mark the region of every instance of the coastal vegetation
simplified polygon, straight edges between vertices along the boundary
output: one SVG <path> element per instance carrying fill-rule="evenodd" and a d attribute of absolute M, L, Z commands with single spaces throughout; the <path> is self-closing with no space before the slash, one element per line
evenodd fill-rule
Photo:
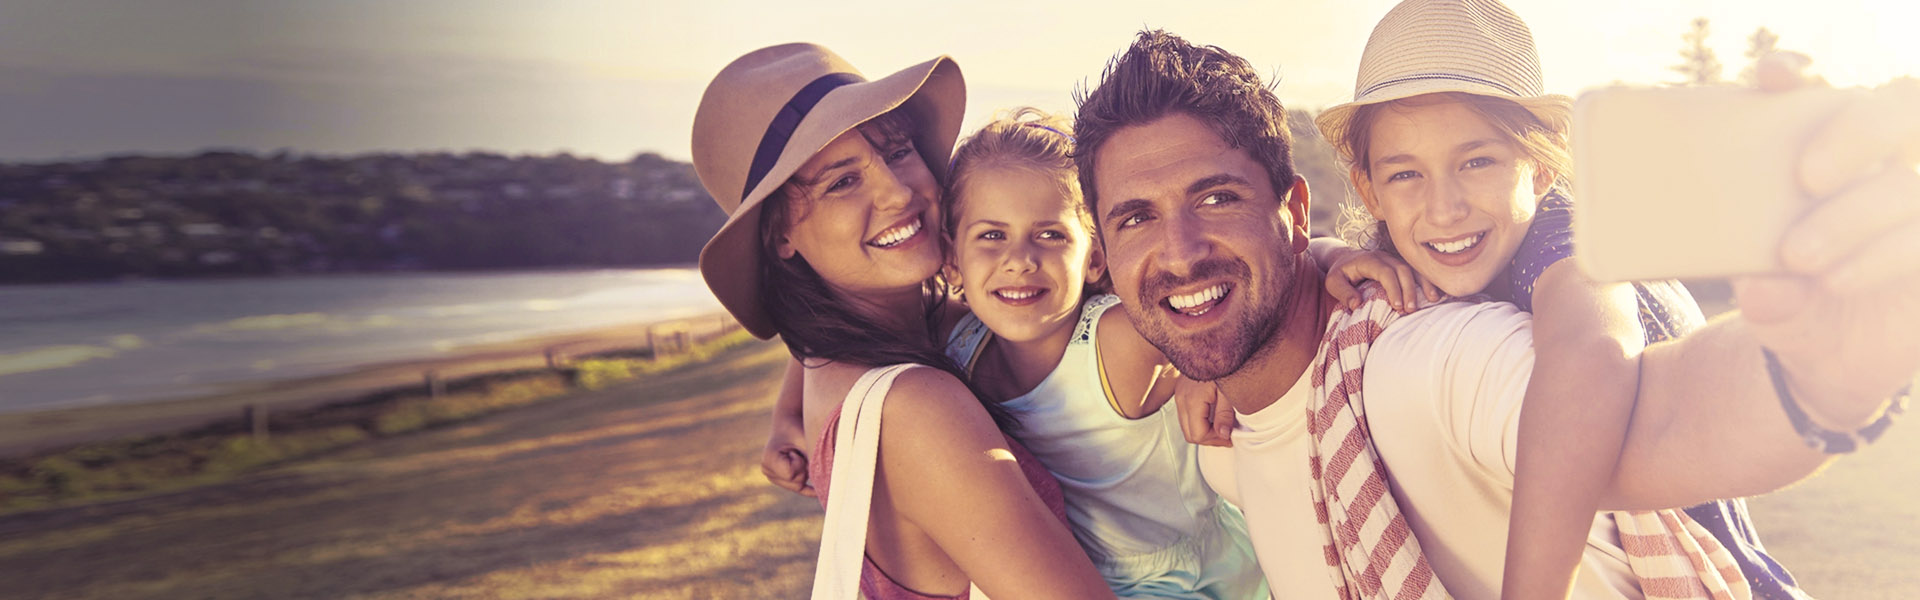
<path fill-rule="evenodd" d="M 274 413 L 259 431 L 245 419 L 230 419 L 185 432 L 100 441 L 0 460 L 0 514 L 78 504 L 204 485 L 350 447 L 359 443 L 447 425 L 552 400 L 562 400 L 572 391 L 600 389 L 728 356 L 753 338 L 744 330 L 726 327 L 721 333 L 659 351 L 633 350 L 578 357 L 552 368 L 488 374 L 444 382 L 443 389 L 395 389 L 304 410 Z"/>
<path fill-rule="evenodd" d="M 86 161 L 0 165 L 0 284 L 142 277 L 197 277 L 381 271 L 617 267 L 689 263 L 725 218 L 699 185 L 691 165 L 646 152 L 620 164 L 570 156 L 508 156 L 490 153 L 384 154 L 332 157 L 218 151 L 183 157 L 121 156 Z"/>

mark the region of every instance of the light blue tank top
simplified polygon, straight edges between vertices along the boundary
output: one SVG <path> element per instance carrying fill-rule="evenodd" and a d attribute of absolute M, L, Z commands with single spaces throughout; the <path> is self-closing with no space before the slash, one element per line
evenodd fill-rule
<path fill-rule="evenodd" d="M 1099 568 L 1118 589 L 1121 582 L 1146 583 L 1167 572 L 1183 573 L 1182 581 L 1199 575 L 1213 567 L 1250 568 L 1252 559 L 1238 511 L 1225 503 L 1202 481 L 1193 446 L 1184 440 L 1172 404 L 1141 419 L 1129 420 L 1116 411 L 1097 350 L 1097 328 L 1101 315 L 1120 301 L 1113 295 L 1101 295 L 1086 301 L 1060 364 L 1033 390 L 1002 403 L 1021 425 L 1010 434 L 1027 447 L 1057 477 L 1065 497 L 1068 517 Z M 947 343 L 946 353 L 970 372 L 992 333 L 970 313 L 956 326 Z M 1226 597 L 1263 589 L 1257 567 L 1249 574 L 1216 574 L 1188 583 L 1208 587 L 1238 588 Z"/>

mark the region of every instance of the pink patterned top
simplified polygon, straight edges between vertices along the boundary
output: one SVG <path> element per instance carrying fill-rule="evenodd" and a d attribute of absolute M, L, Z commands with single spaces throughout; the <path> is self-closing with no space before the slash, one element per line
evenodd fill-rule
<path fill-rule="evenodd" d="M 1008 436 L 1006 442 L 1025 476 L 1040 498 L 1064 525 L 1067 521 L 1062 492 L 1052 474 L 1023 446 Z M 870 600 L 967 600 L 967 591 L 955 596 L 932 596 L 913 591 L 896 582 L 879 568 L 869 556 L 864 559 L 860 587 L 862 594 Z M 842 408 L 836 407 L 831 414 L 815 446 L 809 466 L 809 481 L 817 493 L 817 498 L 823 508 L 827 505 L 834 451 L 831 441 L 835 439 Z"/>

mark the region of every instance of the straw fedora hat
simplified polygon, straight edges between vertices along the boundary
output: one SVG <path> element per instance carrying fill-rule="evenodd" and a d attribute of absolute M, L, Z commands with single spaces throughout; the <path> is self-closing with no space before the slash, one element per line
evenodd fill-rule
<path fill-rule="evenodd" d="M 1353 101 L 1324 110 L 1314 121 L 1325 139 L 1336 147 L 1344 160 L 1353 160 L 1342 142 L 1356 110 L 1363 106 L 1437 92 L 1460 92 L 1510 100 L 1528 109 L 1550 129 L 1567 132 L 1572 99 L 1562 95 L 1544 93 L 1538 57 L 1530 31 L 1517 14 L 1497 0 L 1406 0 L 1389 11 L 1375 27 L 1362 54 Z"/>
<path fill-rule="evenodd" d="M 699 265 L 705 281 L 724 307 L 752 334 L 765 340 L 776 333 L 762 303 L 761 243 L 758 230 L 761 202 L 785 183 L 801 165 L 837 137 L 863 122 L 903 106 L 914 120 L 913 142 L 935 176 L 944 180 L 946 164 L 961 126 L 965 100 L 964 82 L 957 64 L 944 55 L 870 82 L 858 70 L 828 49 L 815 44 L 795 43 L 762 48 L 734 60 L 717 75 L 704 92 L 693 123 L 692 153 L 695 170 L 705 189 L 730 217 L 700 252 Z"/>

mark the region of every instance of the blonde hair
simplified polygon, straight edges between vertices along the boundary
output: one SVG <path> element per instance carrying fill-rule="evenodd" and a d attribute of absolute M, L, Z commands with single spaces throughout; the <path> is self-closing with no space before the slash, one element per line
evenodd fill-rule
<path fill-rule="evenodd" d="M 1543 119 L 1520 104 L 1499 98 L 1458 92 L 1439 92 L 1362 106 L 1354 111 L 1341 139 L 1331 140 L 1339 154 L 1348 160 L 1350 168 L 1357 168 L 1364 174 L 1370 174 L 1371 129 L 1380 112 L 1390 107 L 1421 106 L 1450 102 L 1459 102 L 1479 116 L 1517 147 L 1536 169 L 1550 174 L 1556 186 L 1564 186 L 1573 170 L 1568 136 L 1570 118 Z M 1384 224 L 1360 205 L 1350 203 L 1343 208 L 1339 235 L 1354 246 L 1394 252 Z"/>
<path fill-rule="evenodd" d="M 963 199 L 959 193 L 977 173 L 999 168 L 1020 168 L 1041 175 L 1054 182 L 1078 217 L 1081 225 L 1096 245 L 1098 233 L 1092 213 L 1082 200 L 1082 190 L 1074 157 L 1075 141 L 1071 124 L 1066 118 L 1030 106 L 999 112 L 993 120 L 963 140 L 954 153 L 942 199 L 944 237 L 950 245 L 956 235 L 957 219 Z M 1101 283 L 1088 286 L 1090 291 L 1105 288 L 1104 275 Z"/>

